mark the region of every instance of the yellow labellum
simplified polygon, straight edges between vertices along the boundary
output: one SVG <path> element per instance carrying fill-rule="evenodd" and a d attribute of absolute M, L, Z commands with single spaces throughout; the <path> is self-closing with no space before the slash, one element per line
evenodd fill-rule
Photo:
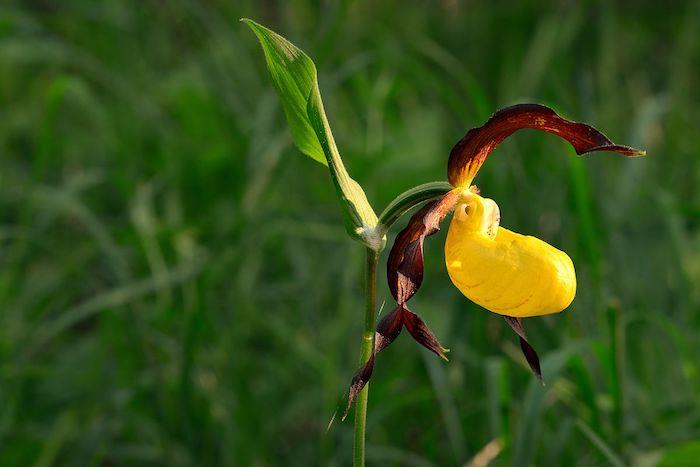
<path fill-rule="evenodd" d="M 467 298 L 494 313 L 516 317 L 526 317 L 556 313 L 567 308 L 575 296 L 576 280 L 573 263 L 566 253 L 535 237 L 522 235 L 499 226 L 500 218 L 499 208 L 493 200 L 484 198 L 466 189 L 463 197 L 457 205 L 449 230 L 445 247 L 446 262 L 449 275 L 453 283 Z"/>

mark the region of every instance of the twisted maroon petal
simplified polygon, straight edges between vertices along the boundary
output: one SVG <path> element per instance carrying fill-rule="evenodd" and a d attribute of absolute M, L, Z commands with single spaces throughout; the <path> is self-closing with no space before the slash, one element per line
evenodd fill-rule
<path fill-rule="evenodd" d="M 464 187 L 468 186 L 491 151 L 506 138 L 519 129 L 530 128 L 554 134 L 568 141 L 579 155 L 595 151 L 611 151 L 627 156 L 641 156 L 646 152 L 626 146 L 615 144 L 599 131 L 589 125 L 564 119 L 546 106 L 535 104 L 520 104 L 502 109 L 493 114 L 483 126 L 469 130 L 451 151 L 448 164 L 448 180 L 454 187 Z"/>
<path fill-rule="evenodd" d="M 459 192 L 451 191 L 438 200 L 430 202 L 412 216 L 406 228 L 399 233 L 389 255 L 387 266 L 387 276 L 392 296 L 397 300 L 397 307 L 380 321 L 376 329 L 374 351 L 368 360 L 357 372 L 352 379 L 348 394 L 348 400 L 343 419 L 347 416 L 349 409 L 359 393 L 371 378 L 377 354 L 392 343 L 404 327 L 418 343 L 447 361 L 445 354 L 448 350 L 443 347 L 422 319 L 406 307 L 406 303 L 415 293 L 423 281 L 423 244 L 426 237 L 435 234 L 439 229 L 439 224 L 454 207 L 459 199 Z"/>
<path fill-rule="evenodd" d="M 454 190 L 447 193 L 438 200 L 431 201 L 412 216 L 406 228 L 399 233 L 390 252 L 387 264 L 387 276 L 389 287 L 393 296 L 399 305 L 406 303 L 415 293 L 422 283 L 423 275 L 423 244 L 426 237 L 435 234 L 439 229 L 439 224 L 454 207 L 459 199 L 459 192 Z"/>
<path fill-rule="evenodd" d="M 367 362 L 361 367 L 353 377 L 350 386 L 348 396 L 348 401 L 342 419 L 346 418 L 350 408 L 359 393 L 369 380 L 372 374 L 376 356 L 380 352 L 391 343 L 400 333 L 403 326 L 403 307 L 397 307 L 380 321 L 375 332 L 375 339 L 374 350 Z"/>
<path fill-rule="evenodd" d="M 442 346 L 421 318 L 404 306 L 399 305 L 381 320 L 376 330 L 374 350 L 367 362 L 359 369 L 353 377 L 349 388 L 347 404 L 342 419 L 347 417 L 349 410 L 359 393 L 369 381 L 372 375 L 377 354 L 393 342 L 404 326 L 417 342 L 443 359 L 447 360 L 446 354 L 449 350 Z"/>

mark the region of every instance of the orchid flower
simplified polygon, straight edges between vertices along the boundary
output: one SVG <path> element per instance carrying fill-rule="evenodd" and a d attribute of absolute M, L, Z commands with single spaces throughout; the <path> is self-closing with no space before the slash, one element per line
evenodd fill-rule
<path fill-rule="evenodd" d="M 535 237 L 518 234 L 500 226 L 500 210 L 493 200 L 482 197 L 472 182 L 486 159 L 499 143 L 519 129 L 528 128 L 554 134 L 568 141 L 579 155 L 596 151 L 612 151 L 629 157 L 646 155 L 644 151 L 612 143 L 605 135 L 589 125 L 564 119 L 548 107 L 534 104 L 522 104 L 503 109 L 493 114 L 483 126 L 469 130 L 451 151 L 448 162 L 448 179 L 453 189 L 438 199 L 429 202 L 413 215 L 405 228 L 397 236 L 388 258 L 387 275 L 390 292 L 398 305 L 380 321 L 376 329 L 374 351 L 367 362 L 354 376 L 350 388 L 346 413 L 357 395 L 370 379 L 377 354 L 393 342 L 404 327 L 417 342 L 445 360 L 447 350 L 441 345 L 422 319 L 408 308 L 407 303 L 420 287 L 423 279 L 423 246 L 425 238 L 437 232 L 441 221 L 454 210 L 445 245 L 445 259 L 449 276 L 456 287 L 464 296 L 487 310 L 502 316 L 519 337 L 521 348 L 532 371 L 542 381 L 539 358 L 527 339 L 521 318 L 557 313 L 567 308 L 573 300 L 576 292 L 576 276 L 572 261 L 566 253 Z"/>

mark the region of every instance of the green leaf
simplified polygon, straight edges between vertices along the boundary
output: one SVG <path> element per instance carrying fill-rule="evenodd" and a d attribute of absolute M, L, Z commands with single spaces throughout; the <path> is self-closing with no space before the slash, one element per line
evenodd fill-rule
<path fill-rule="evenodd" d="M 306 113 L 306 107 L 316 80 L 316 67 L 311 59 L 300 49 L 283 37 L 250 19 L 244 18 L 240 20 L 248 25 L 258 38 L 262 47 L 269 72 L 278 94 L 294 139 L 294 143 L 300 151 L 321 164 L 327 165 L 326 158 Z"/>
<path fill-rule="evenodd" d="M 265 54 L 267 66 L 279 95 L 296 145 L 304 154 L 328 166 L 329 170 L 343 209 L 346 229 L 351 236 L 376 251 L 382 250 L 384 244 L 384 235 L 377 227 L 377 217 L 360 185 L 350 177 L 343 163 L 332 134 L 324 109 L 318 85 L 316 68 L 312 60 L 300 49 L 276 33 L 249 19 L 241 19 L 251 28 L 258 38 Z"/>

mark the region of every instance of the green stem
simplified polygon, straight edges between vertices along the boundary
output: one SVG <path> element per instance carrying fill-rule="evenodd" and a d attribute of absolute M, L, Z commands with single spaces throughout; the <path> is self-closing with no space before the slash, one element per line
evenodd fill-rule
<path fill-rule="evenodd" d="M 366 247 L 366 259 L 364 279 L 365 311 L 364 327 L 362 335 L 360 365 L 364 365 L 370 357 L 374 346 L 375 323 L 376 317 L 376 290 L 377 268 L 379 253 Z M 369 382 L 359 394 L 356 400 L 355 407 L 354 438 L 354 448 L 353 463 L 355 467 L 363 467 L 365 463 L 365 443 L 366 417 L 368 398 Z"/>
<path fill-rule="evenodd" d="M 374 346 L 377 307 L 376 298 L 377 265 L 381 248 L 366 247 L 366 255 L 364 291 L 365 295 L 365 315 L 360 352 L 360 365 L 363 366 L 371 356 Z M 451 185 L 445 182 L 432 182 L 412 188 L 395 198 L 380 215 L 377 230 L 379 238 L 383 238 L 393 223 L 405 213 L 416 206 L 430 199 L 443 195 L 452 189 Z M 355 467 L 365 467 L 365 442 L 366 420 L 369 386 L 369 382 L 358 395 L 355 402 L 354 444 L 353 455 L 353 463 Z"/>

